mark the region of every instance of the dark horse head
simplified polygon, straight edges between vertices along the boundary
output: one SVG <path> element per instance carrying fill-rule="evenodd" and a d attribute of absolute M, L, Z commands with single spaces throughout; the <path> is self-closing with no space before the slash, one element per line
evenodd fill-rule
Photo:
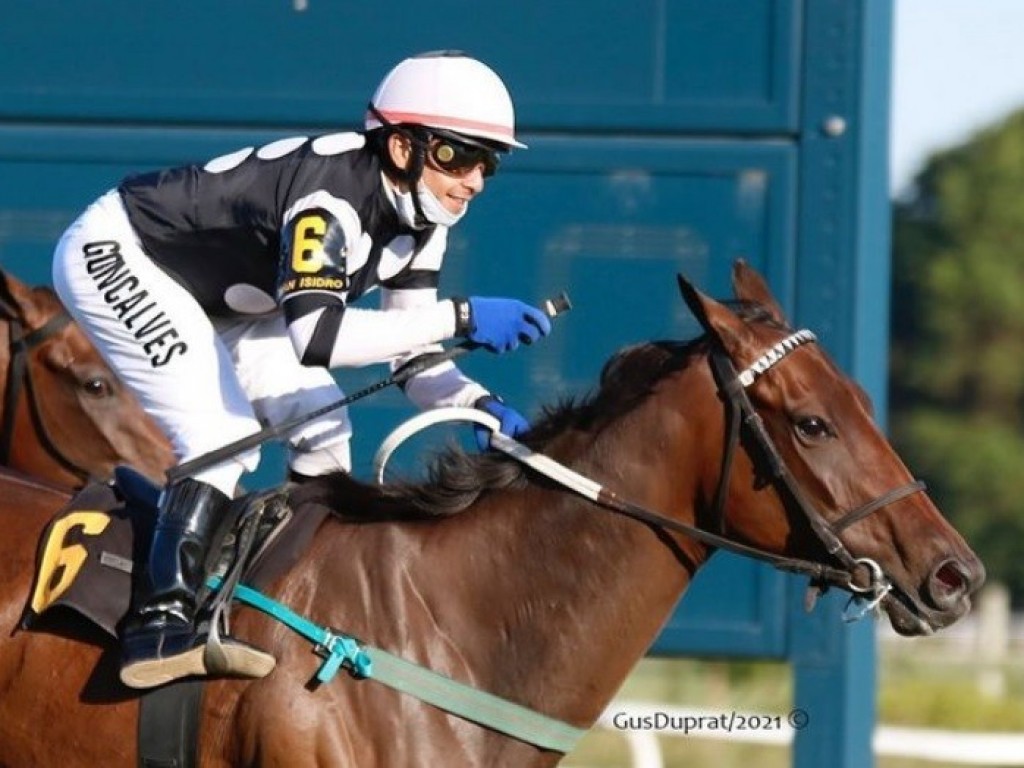
<path fill-rule="evenodd" d="M 81 329 L 70 320 L 52 289 L 27 286 L 11 275 L 0 272 L 0 377 L 4 391 L 0 414 L 0 464 L 66 486 L 78 486 L 90 477 L 107 479 L 117 464 L 131 464 L 154 480 L 162 480 L 164 471 L 175 462 L 168 440 L 110 369 Z"/>
<path fill-rule="evenodd" d="M 970 608 L 970 595 L 984 582 L 984 570 L 978 559 L 912 477 L 873 420 L 871 403 L 862 388 L 842 374 L 819 346 L 806 342 L 813 335 L 794 334 L 760 275 L 739 262 L 733 274 L 734 293 L 747 314 L 715 302 L 681 281 L 683 295 L 707 332 L 711 345 L 724 351 L 736 371 L 744 371 L 746 378 L 732 389 L 745 391 L 760 423 L 746 432 L 734 476 L 728 479 L 729 490 L 722 523 L 740 539 L 772 552 L 832 564 L 849 573 L 847 588 L 879 599 L 895 630 L 904 635 L 928 634 L 955 621 Z M 719 382 L 724 393 L 729 383 Z"/>

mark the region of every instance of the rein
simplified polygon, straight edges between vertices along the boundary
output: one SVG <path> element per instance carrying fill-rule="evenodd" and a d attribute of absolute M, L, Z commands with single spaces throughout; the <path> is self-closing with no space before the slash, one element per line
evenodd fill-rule
<path fill-rule="evenodd" d="M 425 412 L 404 423 L 384 440 L 374 461 L 378 482 L 382 482 L 385 463 L 398 445 L 414 433 L 431 424 L 453 420 L 477 422 L 491 429 L 491 446 L 600 506 L 650 525 L 687 536 L 707 545 L 766 563 L 779 570 L 809 576 L 812 591 L 837 586 L 859 596 L 871 596 L 863 610 L 844 618 L 855 621 L 872 611 L 894 587 L 875 560 L 854 557 L 839 538 L 841 532 L 879 509 L 925 489 L 924 482 L 915 481 L 899 487 L 848 512 L 831 524 L 807 499 L 786 465 L 746 392 L 746 387 L 802 345 L 816 341 L 815 334 L 805 329 L 784 338 L 738 375 L 725 352 L 716 345 L 709 354 L 709 361 L 726 408 L 726 442 L 712 509 L 714 518 L 723 522 L 725 500 L 733 459 L 745 427 L 767 464 L 772 481 L 790 496 L 830 555 L 838 561 L 841 567 L 813 560 L 783 556 L 671 518 L 624 499 L 614 492 L 501 433 L 496 418 L 475 409 L 445 408 Z M 854 580 L 857 571 L 862 569 L 868 572 L 868 586 L 859 586 Z"/>
<path fill-rule="evenodd" d="M 37 329 L 28 330 L 8 303 L 0 298 L 0 318 L 8 323 L 9 343 L 9 359 L 3 399 L 3 417 L 0 423 L 0 465 L 7 465 L 14 439 L 17 406 L 23 389 L 28 399 L 30 417 L 39 442 L 49 456 L 64 469 L 83 481 L 87 481 L 91 476 L 89 472 L 68 459 L 52 440 L 43 420 L 31 367 L 28 358 L 31 351 L 56 334 L 72 321 L 70 316 L 62 310 Z"/>

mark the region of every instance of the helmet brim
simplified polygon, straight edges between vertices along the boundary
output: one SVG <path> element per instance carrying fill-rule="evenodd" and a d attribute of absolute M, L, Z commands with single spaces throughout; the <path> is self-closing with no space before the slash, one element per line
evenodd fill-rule
<path fill-rule="evenodd" d="M 447 131 L 457 139 L 465 141 L 481 141 L 488 142 L 487 146 L 501 148 L 507 151 L 513 148 L 522 149 L 529 148 L 526 144 L 516 140 L 504 126 L 449 119 L 434 115 L 392 112 L 385 110 L 378 110 L 378 114 L 386 120 L 388 125 L 417 125 L 433 131 Z M 366 130 L 372 130 L 386 125 L 377 116 L 368 111 L 364 123 Z"/>

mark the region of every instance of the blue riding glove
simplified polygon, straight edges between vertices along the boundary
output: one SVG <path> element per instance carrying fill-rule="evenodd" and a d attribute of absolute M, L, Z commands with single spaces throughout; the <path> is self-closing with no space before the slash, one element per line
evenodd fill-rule
<path fill-rule="evenodd" d="M 519 412 L 503 403 L 500 399 L 492 395 L 485 395 L 474 402 L 474 407 L 483 411 L 497 418 L 500 422 L 499 431 L 503 434 L 514 438 L 529 430 L 529 423 Z M 474 432 L 479 449 L 483 451 L 488 449 L 490 441 L 491 430 L 479 424 L 474 424 Z"/>
<path fill-rule="evenodd" d="M 530 344 L 551 332 L 551 321 L 542 310 L 515 299 L 495 297 L 472 297 L 467 299 L 454 299 L 456 311 L 456 333 L 497 353 L 502 353 L 516 349 L 520 343 Z"/>

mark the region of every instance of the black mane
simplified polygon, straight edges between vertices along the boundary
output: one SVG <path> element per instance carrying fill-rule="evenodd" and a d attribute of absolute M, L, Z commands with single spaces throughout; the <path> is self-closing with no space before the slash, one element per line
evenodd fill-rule
<path fill-rule="evenodd" d="M 523 464 L 497 452 L 475 453 L 453 446 L 435 455 L 424 482 L 399 481 L 382 486 L 365 483 L 342 471 L 310 480 L 290 492 L 293 504 L 313 502 L 325 505 L 347 520 L 358 522 L 386 520 L 421 520 L 447 516 L 463 511 L 488 491 L 521 487 L 526 480 Z M 705 351 L 710 339 L 706 335 L 686 342 L 660 341 L 637 344 L 620 350 L 607 361 L 602 370 L 597 391 L 578 399 L 570 397 L 543 409 L 540 417 L 520 441 L 538 452 L 556 436 L 570 430 L 596 434 L 608 424 L 637 406 L 664 377 L 687 366 L 694 355 Z M 734 302 L 730 305 L 746 322 L 775 324 L 760 306 L 742 302 Z"/>

